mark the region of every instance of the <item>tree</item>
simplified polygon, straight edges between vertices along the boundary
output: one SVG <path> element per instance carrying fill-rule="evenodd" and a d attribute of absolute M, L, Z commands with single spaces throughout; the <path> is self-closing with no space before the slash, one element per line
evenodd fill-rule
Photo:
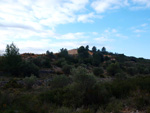
<path fill-rule="evenodd" d="M 61 50 L 60 48 L 60 51 L 59 56 L 62 57 L 63 57 L 67 59 L 69 55 L 68 56 L 68 52 L 67 49 L 62 48 Z"/>
<path fill-rule="evenodd" d="M 19 54 L 19 48 L 17 48 L 14 44 L 14 43 L 11 44 L 6 46 L 6 50 L 4 51 L 7 52 L 3 55 L 7 57 L 14 56 L 18 56 Z"/>
<path fill-rule="evenodd" d="M 85 46 L 82 46 L 78 48 L 78 55 L 81 60 L 88 58 L 89 56 L 88 50 L 85 48 L 83 47 Z"/>
<path fill-rule="evenodd" d="M 99 66 L 100 63 L 104 61 L 104 59 L 103 55 L 100 51 L 96 51 L 98 52 L 93 53 L 93 59 L 92 64 L 96 66 Z"/>
<path fill-rule="evenodd" d="M 56 57 L 54 55 L 52 51 L 51 53 L 48 49 L 46 52 L 46 55 L 51 59 Z"/>
<path fill-rule="evenodd" d="M 106 48 L 104 46 L 102 49 L 102 52 L 106 53 L 104 52 L 106 52 Z"/>
<path fill-rule="evenodd" d="M 87 44 L 86 49 L 87 50 L 89 51 L 89 46 Z"/>
<path fill-rule="evenodd" d="M 98 49 L 94 46 L 93 45 L 92 51 L 94 54 L 97 50 Z"/>
<path fill-rule="evenodd" d="M 4 70 L 12 74 L 13 75 L 17 75 L 20 73 L 18 73 L 20 69 L 19 70 L 19 65 L 22 61 L 22 59 L 19 53 L 19 48 L 17 48 L 13 43 L 11 44 L 6 46 L 6 48 L 4 56 L 5 58 L 4 57 L 5 63 Z"/>
<path fill-rule="evenodd" d="M 121 72 L 121 70 L 120 65 L 117 63 L 113 63 L 111 64 L 107 67 L 107 71 L 109 75 L 116 76 L 114 75 Z"/>

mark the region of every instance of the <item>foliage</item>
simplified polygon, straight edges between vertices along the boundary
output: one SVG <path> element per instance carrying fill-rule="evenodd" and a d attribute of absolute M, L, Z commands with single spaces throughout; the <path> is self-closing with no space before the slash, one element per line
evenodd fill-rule
<path fill-rule="evenodd" d="M 27 92 L 22 92 L 22 90 L 18 92 L 15 91 L 11 92 L 1 92 L 0 95 L 0 108 L 1 106 L 0 112 L 5 112 L 10 110 L 15 111 L 17 108 L 18 112 L 25 113 L 35 112 L 38 113 L 47 113 L 47 111 L 52 112 L 62 112 L 89 113 L 94 113 L 92 112 L 94 111 L 90 110 L 90 105 L 93 105 L 93 109 L 97 110 L 98 108 L 102 108 L 103 110 L 98 109 L 100 110 L 98 111 L 107 112 L 116 112 L 114 113 L 120 112 L 124 107 L 124 105 L 130 105 L 126 103 L 127 99 L 130 99 L 129 103 L 133 105 L 130 107 L 132 107 L 136 109 L 142 110 L 147 108 L 147 112 L 148 111 L 148 107 L 150 103 L 149 99 L 150 97 L 150 77 L 139 77 L 135 78 L 126 79 L 123 81 L 117 81 L 117 80 L 110 82 L 100 83 L 96 83 L 91 89 L 87 90 L 82 90 L 82 89 L 79 84 L 74 82 L 72 84 L 65 86 L 67 87 L 62 88 L 47 90 L 44 92 L 41 91 L 37 93 L 33 92 L 27 90 Z M 76 111 L 73 112 L 73 109 L 78 109 L 76 108 L 81 108 L 80 110 Z M 81 106 L 86 106 L 82 108 L 81 107 Z M 68 107 L 63 107 L 63 106 L 67 106 Z"/>
<path fill-rule="evenodd" d="M 59 75 L 55 76 L 52 80 L 51 82 L 50 80 L 50 84 L 51 88 L 62 88 L 66 86 L 70 83 L 70 81 L 68 77 L 64 75 Z"/>
<path fill-rule="evenodd" d="M 72 66 L 67 64 L 65 64 L 62 68 L 62 69 L 65 75 L 66 73 L 67 75 L 71 73 Z"/>
<path fill-rule="evenodd" d="M 46 52 L 46 55 L 51 59 L 56 57 L 54 55 L 52 51 L 51 53 L 48 49 Z"/>
<path fill-rule="evenodd" d="M 106 48 L 104 46 L 101 51 L 104 53 L 106 52 Z"/>
<path fill-rule="evenodd" d="M 120 80 L 123 80 L 127 78 L 127 75 L 125 73 L 121 72 L 116 74 L 115 73 L 115 77 Z"/>
<path fill-rule="evenodd" d="M 88 45 L 84 48 L 87 48 L 85 49 L 89 51 L 89 45 Z"/>
<path fill-rule="evenodd" d="M 8 83 L 7 82 L 3 88 L 5 89 L 8 88 L 22 88 L 22 85 L 18 84 L 16 80 L 15 79 L 11 79 Z"/>
<path fill-rule="evenodd" d="M 92 64 L 95 66 L 99 66 L 101 62 L 102 63 L 104 60 L 103 54 L 99 51 L 95 52 L 93 55 L 93 59 Z"/>
<path fill-rule="evenodd" d="M 110 64 L 107 68 L 107 71 L 109 75 L 113 76 L 121 71 L 120 67 L 118 63 L 114 63 Z"/>
<path fill-rule="evenodd" d="M 127 73 L 131 75 L 132 76 L 133 76 L 138 73 L 138 71 L 136 67 L 128 67 L 127 69 Z"/>
<path fill-rule="evenodd" d="M 94 45 L 92 48 L 92 52 L 94 53 L 98 50 L 97 49 Z"/>
<path fill-rule="evenodd" d="M 101 77 L 102 76 L 104 72 L 102 67 L 95 67 L 93 70 L 94 75 Z"/>
<path fill-rule="evenodd" d="M 60 53 L 57 55 L 60 57 L 66 58 L 67 59 L 69 55 L 68 56 L 68 52 L 67 49 L 62 48 L 61 50 L 60 48 Z"/>
<path fill-rule="evenodd" d="M 65 107 L 62 107 L 58 109 L 57 108 L 56 113 L 71 113 L 71 110 L 69 108 Z"/>
<path fill-rule="evenodd" d="M 27 76 L 31 76 L 33 73 L 35 76 L 39 76 L 39 69 L 36 65 L 32 63 L 27 61 L 24 61 L 19 64 L 20 68 L 19 73 L 21 74 L 19 75 L 23 77 Z"/>
<path fill-rule="evenodd" d="M 11 44 L 6 46 L 6 50 L 4 51 L 7 52 L 3 55 L 5 56 L 4 59 L 4 64 L 5 62 L 4 67 L 4 71 L 6 71 L 12 74 L 13 75 L 18 76 L 19 75 L 18 71 L 20 70 L 19 63 L 22 62 L 21 56 L 19 54 L 19 50 L 13 43 Z"/>
<path fill-rule="evenodd" d="M 120 101 L 119 101 L 115 99 L 112 99 L 110 103 L 107 105 L 106 110 L 107 111 L 109 112 L 120 113 L 121 109 L 122 111 L 123 105 Z"/>
<path fill-rule="evenodd" d="M 82 47 L 79 47 L 77 51 L 78 51 L 78 54 L 79 62 L 83 63 L 83 62 L 87 60 L 89 56 L 88 49 L 84 48 L 84 46 L 80 46 Z"/>
<path fill-rule="evenodd" d="M 62 58 L 58 59 L 55 63 L 58 67 L 62 67 L 64 65 L 62 64 L 67 64 L 66 60 L 64 59 L 66 58 Z"/>
<path fill-rule="evenodd" d="M 26 86 L 28 89 L 32 88 L 33 85 L 37 79 L 36 76 L 32 75 L 29 77 L 25 77 L 23 81 L 25 82 Z"/>
<path fill-rule="evenodd" d="M 7 52 L 3 55 L 7 57 L 14 56 L 18 56 L 19 54 L 19 48 L 17 48 L 14 44 L 14 43 L 11 44 L 6 46 L 6 50 L 4 51 Z"/>
<path fill-rule="evenodd" d="M 51 63 L 49 62 L 51 62 L 49 58 L 44 56 L 38 56 L 40 57 L 33 58 L 29 60 L 31 62 L 37 66 L 41 68 L 50 68 L 51 67 Z"/>
<path fill-rule="evenodd" d="M 118 62 L 123 62 L 127 61 L 127 57 L 123 54 L 116 54 L 116 57 L 115 57 Z"/>
<path fill-rule="evenodd" d="M 73 69 L 71 73 L 72 73 L 72 75 L 73 81 L 81 85 L 81 88 L 86 89 L 91 88 L 96 82 L 96 78 L 94 77 L 95 76 L 89 73 L 88 72 L 85 68 L 81 67 L 76 68 L 78 69 Z"/>

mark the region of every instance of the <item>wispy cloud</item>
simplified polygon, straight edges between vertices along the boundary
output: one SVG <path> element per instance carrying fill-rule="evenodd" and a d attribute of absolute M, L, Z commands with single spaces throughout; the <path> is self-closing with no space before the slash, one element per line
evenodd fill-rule
<path fill-rule="evenodd" d="M 58 35 L 57 33 L 54 37 L 53 35 L 53 38 L 64 40 L 74 40 L 77 39 L 75 40 L 83 38 L 88 38 L 88 36 L 84 35 L 86 34 L 82 32 L 78 32 L 76 33 L 69 33 L 62 35 Z"/>
<path fill-rule="evenodd" d="M 146 6 L 146 7 L 150 7 L 150 1 L 148 0 L 132 0 L 133 2 L 133 3 Z"/>
<path fill-rule="evenodd" d="M 145 27 L 149 24 L 145 23 L 140 26 Z"/>
<path fill-rule="evenodd" d="M 126 0 L 98 0 L 94 1 L 91 5 L 98 13 L 102 13 L 108 10 L 117 9 L 125 5 L 128 5 L 128 1 Z"/>
<path fill-rule="evenodd" d="M 129 9 L 139 10 L 140 9 L 150 8 L 150 1 L 148 0 L 95 0 L 91 5 L 93 8 L 95 10 L 99 13 L 103 13 L 109 10 L 118 9 L 122 7 L 129 7 Z"/>
<path fill-rule="evenodd" d="M 100 38 L 95 38 L 94 40 L 102 43 L 105 42 L 112 41 L 114 40 L 103 37 L 98 37 Z"/>
<path fill-rule="evenodd" d="M 135 34 L 136 33 L 146 32 L 146 31 L 139 29 L 134 30 Z"/>
<path fill-rule="evenodd" d="M 77 21 L 80 22 L 86 23 L 87 22 L 94 22 L 93 19 L 93 18 L 97 18 L 102 19 L 103 17 L 104 16 L 96 15 L 92 12 L 92 13 L 87 14 L 79 15 Z"/>

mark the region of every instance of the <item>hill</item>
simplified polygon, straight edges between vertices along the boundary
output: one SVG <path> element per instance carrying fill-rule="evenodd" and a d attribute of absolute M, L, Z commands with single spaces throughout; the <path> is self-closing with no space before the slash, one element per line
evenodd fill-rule
<path fill-rule="evenodd" d="M 111 113 L 109 112 L 118 113 L 125 113 L 137 111 L 137 112 L 148 113 L 150 109 L 150 60 L 148 59 L 125 56 L 124 54 L 116 54 L 106 51 L 106 47 L 100 50 L 94 47 L 90 51 L 86 45 L 86 47 L 82 46 L 77 49 L 69 50 L 62 48 L 59 53 L 54 54 L 48 51 L 44 54 L 25 53 L 20 55 L 19 50 L 13 43 L 6 48 L 6 54 L 0 57 L 0 112 L 5 113 L 17 112 L 22 113 L 50 113 L 48 112 L 57 113 Z"/>

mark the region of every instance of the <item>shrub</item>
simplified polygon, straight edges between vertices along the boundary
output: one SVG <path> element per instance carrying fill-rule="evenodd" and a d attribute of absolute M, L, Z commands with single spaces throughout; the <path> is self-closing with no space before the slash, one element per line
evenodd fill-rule
<path fill-rule="evenodd" d="M 89 90 L 86 91 L 84 95 L 84 104 L 87 105 L 102 105 L 106 104 L 109 100 L 111 96 L 111 92 L 106 88 L 108 87 L 107 84 L 102 84 L 96 83 L 98 84 L 95 84 L 93 88 Z"/>
<path fill-rule="evenodd" d="M 37 79 L 36 76 L 32 75 L 29 77 L 25 77 L 23 81 L 25 82 L 26 86 L 28 89 L 32 88 L 33 85 Z"/>
<path fill-rule="evenodd" d="M 71 110 L 69 108 L 65 107 L 62 107 L 58 109 L 57 108 L 56 113 L 71 113 Z"/>
<path fill-rule="evenodd" d="M 143 73 L 145 74 L 149 74 L 150 72 L 150 70 L 147 68 L 145 68 Z"/>
<path fill-rule="evenodd" d="M 22 85 L 18 84 L 16 80 L 15 79 L 11 79 L 8 83 L 7 82 L 3 88 L 22 88 Z"/>
<path fill-rule="evenodd" d="M 63 97 L 64 93 L 66 93 L 64 90 L 59 88 L 60 89 L 56 88 L 58 89 L 54 89 L 44 92 L 41 93 L 38 98 L 39 98 L 41 102 L 45 103 L 46 102 L 52 104 L 54 104 L 58 106 L 62 106 L 64 99 L 64 95 Z"/>
<path fill-rule="evenodd" d="M 70 74 L 72 68 L 73 67 L 67 64 L 65 65 L 64 65 L 62 69 L 64 73 L 68 75 L 69 74 Z"/>
<path fill-rule="evenodd" d="M 142 110 L 147 106 L 150 104 L 150 100 L 149 102 L 150 97 L 146 95 L 141 95 L 143 94 L 139 95 L 139 96 L 134 98 L 134 102 L 137 109 Z"/>
<path fill-rule="evenodd" d="M 70 83 L 70 81 L 68 77 L 64 75 L 59 75 L 55 76 L 52 80 L 51 82 L 50 80 L 50 84 L 51 88 L 62 88 L 66 86 Z"/>
<path fill-rule="evenodd" d="M 113 100 L 115 99 L 111 100 L 111 102 L 107 105 L 106 110 L 107 111 L 109 112 L 120 113 L 121 109 L 122 111 L 123 105 L 123 104 L 117 100 Z"/>
<path fill-rule="evenodd" d="M 137 69 L 134 67 L 131 67 L 127 68 L 127 73 L 133 76 L 134 75 L 138 73 Z"/>
<path fill-rule="evenodd" d="M 76 68 L 78 69 L 74 69 L 70 72 L 72 73 L 72 77 L 73 81 L 81 85 L 81 88 L 85 89 L 92 88 L 90 87 L 94 86 L 95 82 L 96 84 L 96 79 L 94 75 L 90 73 L 88 73 L 88 72 L 85 68 L 81 67 Z"/>
<path fill-rule="evenodd" d="M 95 67 L 93 70 L 94 75 L 98 76 L 102 76 L 102 75 L 104 72 L 102 67 Z"/>
<path fill-rule="evenodd" d="M 107 68 L 107 70 L 108 74 L 114 76 L 115 74 L 120 72 L 121 71 L 120 67 L 118 63 L 114 63 L 110 64 Z"/>
<path fill-rule="evenodd" d="M 89 109 L 84 109 L 80 108 L 82 109 L 76 110 L 78 111 L 74 113 L 94 113 L 94 111 Z"/>
<path fill-rule="evenodd" d="M 64 102 L 63 102 L 65 106 L 73 107 L 77 108 L 75 107 L 80 107 L 83 105 L 84 91 L 81 89 L 80 85 L 76 83 L 71 83 L 73 84 L 68 85 L 64 91 L 66 93 L 62 96 L 64 97 Z"/>
<path fill-rule="evenodd" d="M 136 87 L 135 83 L 136 85 L 135 81 L 132 80 L 132 81 L 129 79 L 122 81 L 118 80 L 114 80 L 111 84 L 111 88 L 112 96 L 116 97 L 117 98 L 124 98 L 126 97 L 131 93 L 129 92 L 136 89 Z"/>
<path fill-rule="evenodd" d="M 127 75 L 126 74 L 121 72 L 122 73 L 117 73 L 115 76 L 116 78 L 121 80 L 127 78 Z"/>
<path fill-rule="evenodd" d="M 36 65 L 32 63 L 27 61 L 24 61 L 19 64 L 21 69 L 19 70 L 20 74 L 20 76 L 26 77 L 24 76 L 31 76 L 29 75 L 34 74 L 36 76 L 40 75 L 39 74 L 39 69 Z"/>
<path fill-rule="evenodd" d="M 59 58 L 55 63 L 58 67 L 62 67 L 64 62 L 66 65 L 66 61 L 65 58 Z"/>

